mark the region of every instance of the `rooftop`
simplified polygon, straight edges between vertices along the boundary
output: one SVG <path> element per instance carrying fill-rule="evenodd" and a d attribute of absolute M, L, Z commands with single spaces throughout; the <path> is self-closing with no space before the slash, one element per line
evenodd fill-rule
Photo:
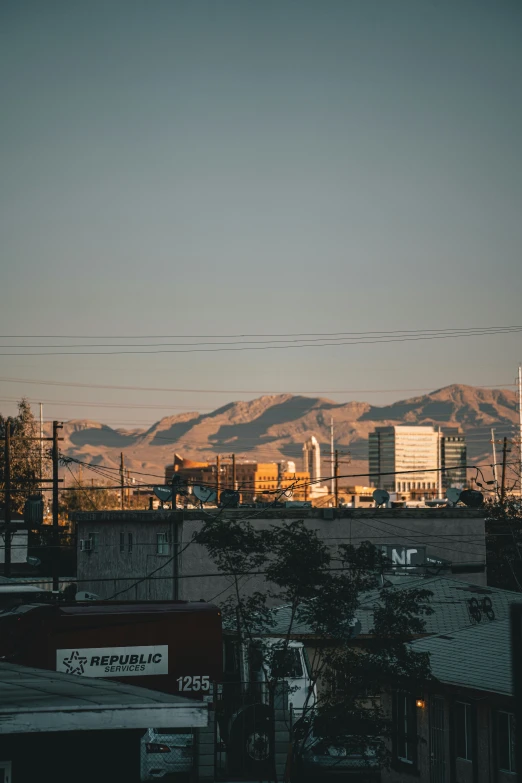
<path fill-rule="evenodd" d="M 422 577 L 403 576 L 386 578 L 389 584 L 388 589 L 398 590 L 411 589 L 425 589 L 433 592 L 429 604 L 435 612 L 425 618 L 426 634 L 442 634 L 469 627 L 487 627 L 495 621 L 508 619 L 511 604 L 522 601 L 522 594 L 491 587 L 486 587 L 442 576 Z M 379 591 L 375 591 L 361 598 L 361 605 L 355 615 L 361 626 L 359 634 L 368 635 L 373 624 L 373 608 L 379 601 Z M 289 607 L 281 606 L 274 610 L 275 624 L 270 633 L 276 635 L 282 635 L 288 632 L 291 614 Z M 292 633 L 297 636 L 311 635 L 311 630 L 305 623 L 293 622 Z"/>
<path fill-rule="evenodd" d="M 147 728 L 151 726 L 194 727 L 206 726 L 208 721 L 208 708 L 207 704 L 122 683 L 48 671 L 1 662 L 0 667 L 0 733 L 7 734 L 53 731 Z"/>
<path fill-rule="evenodd" d="M 423 519 L 427 520 L 448 519 L 484 519 L 487 514 L 487 508 L 473 508 L 462 506 L 454 507 L 444 506 L 421 508 L 313 508 L 280 508 L 268 506 L 264 509 L 256 507 L 256 517 L 260 519 L 359 519 Z M 120 523 L 124 521 L 147 522 L 170 522 L 186 520 L 198 520 L 208 513 L 218 513 L 218 509 L 209 507 L 204 509 L 168 510 L 139 510 L 74 512 L 71 516 L 76 522 L 109 522 Z M 252 516 L 252 507 L 242 507 L 235 509 L 228 509 L 224 512 L 227 516 L 239 519 Z"/>
<path fill-rule="evenodd" d="M 494 620 L 484 625 L 468 627 L 448 634 L 439 634 L 412 643 L 412 648 L 416 651 L 429 653 L 433 676 L 442 682 L 471 689 L 513 696 L 511 653 L 510 619 Z"/>

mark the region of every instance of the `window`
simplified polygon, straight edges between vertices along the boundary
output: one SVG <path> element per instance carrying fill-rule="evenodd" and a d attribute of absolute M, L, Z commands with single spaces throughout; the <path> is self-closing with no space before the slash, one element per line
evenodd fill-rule
<path fill-rule="evenodd" d="M 157 554 L 162 555 L 167 555 L 169 550 L 168 539 L 166 533 L 157 533 Z"/>
<path fill-rule="evenodd" d="M 472 715 L 472 709 L 470 704 L 460 702 L 456 702 L 454 712 L 455 738 L 455 754 L 458 758 L 473 762 L 473 738 Z"/>
<path fill-rule="evenodd" d="M 286 650 L 276 650 L 273 652 L 272 665 L 272 676 L 276 678 L 280 678 L 284 677 L 295 678 L 303 677 L 303 671 L 300 652 L 299 648 L 290 648 Z"/>
<path fill-rule="evenodd" d="M 125 536 L 124 532 L 120 532 L 120 553 L 124 553 L 125 551 Z"/>
<path fill-rule="evenodd" d="M 128 552 L 131 553 L 133 548 L 133 535 L 132 533 L 128 533 Z"/>
<path fill-rule="evenodd" d="M 510 772 L 516 772 L 515 757 L 515 719 L 514 714 L 502 711 L 498 711 L 498 766 L 501 771 Z"/>
<path fill-rule="evenodd" d="M 396 698 L 396 729 L 397 743 L 396 754 L 398 759 L 405 763 L 413 765 L 416 761 L 417 728 L 416 723 L 416 712 L 415 701 L 412 695 L 407 693 L 397 693 Z"/>

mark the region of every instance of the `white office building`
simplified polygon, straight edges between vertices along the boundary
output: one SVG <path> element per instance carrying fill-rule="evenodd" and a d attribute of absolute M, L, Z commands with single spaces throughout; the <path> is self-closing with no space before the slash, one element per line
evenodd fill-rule
<path fill-rule="evenodd" d="M 441 437 L 437 429 L 432 426 L 382 426 L 369 434 L 369 472 L 372 485 L 393 492 L 406 492 L 414 490 L 435 490 L 439 488 L 441 460 L 440 451 L 440 443 Z"/>
<path fill-rule="evenodd" d="M 320 447 L 316 437 L 312 435 L 303 445 L 303 469 L 305 472 L 309 472 L 311 481 L 318 481 L 321 477 L 321 462 Z"/>

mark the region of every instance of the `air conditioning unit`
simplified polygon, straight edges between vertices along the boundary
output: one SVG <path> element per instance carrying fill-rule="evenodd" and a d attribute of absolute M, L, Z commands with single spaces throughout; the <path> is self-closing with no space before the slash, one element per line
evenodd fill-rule
<path fill-rule="evenodd" d="M 80 551 L 84 551 L 88 552 L 92 551 L 92 540 L 90 539 L 81 539 L 80 542 Z"/>

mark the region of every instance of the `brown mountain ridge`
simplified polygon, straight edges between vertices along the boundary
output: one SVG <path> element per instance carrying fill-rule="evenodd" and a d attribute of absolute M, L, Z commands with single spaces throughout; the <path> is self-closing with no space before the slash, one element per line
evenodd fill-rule
<path fill-rule="evenodd" d="M 204 460 L 236 453 L 238 459 L 265 461 L 292 459 L 300 463 L 303 441 L 313 434 L 319 439 L 324 457 L 329 459 L 329 436 L 330 418 L 334 421 L 336 447 L 351 457 L 350 469 L 344 469 L 349 458 L 342 455 L 343 472 L 362 472 L 367 470 L 367 437 L 375 426 L 397 424 L 459 425 L 467 435 L 469 462 L 491 461 L 491 428 L 495 427 L 495 437 L 513 436 L 518 418 L 516 393 L 512 391 L 454 384 L 426 394 L 398 401 L 386 406 L 376 406 L 366 402 L 338 403 L 328 399 L 285 394 L 264 396 L 248 402 L 240 401 L 230 403 L 209 413 L 189 412 L 163 418 L 145 430 L 114 429 L 97 421 L 73 420 L 64 423 L 61 449 L 64 454 L 91 463 L 115 468 L 119 466 L 120 452 L 124 453 L 125 465 L 132 470 L 151 473 L 150 482 L 163 477 L 165 464 L 171 463 L 174 451 L 190 459 Z"/>

